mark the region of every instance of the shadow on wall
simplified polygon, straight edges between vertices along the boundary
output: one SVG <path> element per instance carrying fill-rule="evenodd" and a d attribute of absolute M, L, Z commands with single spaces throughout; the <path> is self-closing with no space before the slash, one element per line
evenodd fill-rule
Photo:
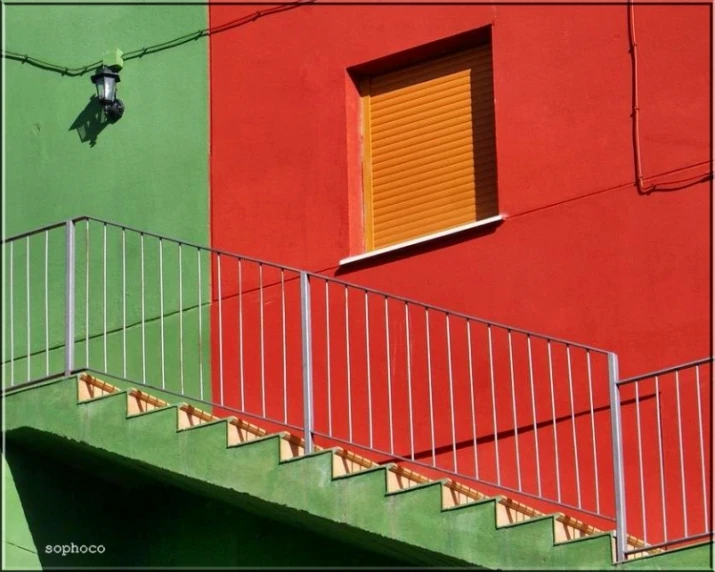
<path fill-rule="evenodd" d="M 92 95 L 85 107 L 75 119 L 69 129 L 70 131 L 76 130 L 82 143 L 89 143 L 90 147 L 96 146 L 98 136 L 110 122 L 107 119 L 96 95 Z"/>

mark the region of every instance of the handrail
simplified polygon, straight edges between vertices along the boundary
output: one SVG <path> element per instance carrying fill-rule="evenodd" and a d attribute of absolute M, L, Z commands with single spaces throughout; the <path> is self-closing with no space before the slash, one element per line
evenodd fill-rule
<path fill-rule="evenodd" d="M 512 326 L 430 304 L 398 295 L 364 286 L 353 282 L 346 281 L 322 274 L 253 257 L 221 249 L 206 246 L 180 239 L 143 230 L 127 225 L 87 215 L 81 215 L 61 222 L 27 231 L 19 234 L 8 237 L 2 240 L 3 244 L 41 232 L 57 228 L 71 222 L 91 221 L 138 233 L 138 234 L 166 241 L 170 241 L 180 245 L 225 256 L 293 272 L 299 274 L 303 272 L 308 276 L 324 280 L 380 296 L 387 297 L 397 301 L 418 306 L 470 321 L 500 328 L 513 332 L 536 337 L 546 340 L 589 351 L 605 354 L 609 353 L 609 350 Z"/>
<path fill-rule="evenodd" d="M 0 244 L 5 244 L 40 233 L 40 232 L 44 232 L 65 226 L 68 221 L 67 220 L 36 228 L 4 238 L 0 242 Z"/>
<path fill-rule="evenodd" d="M 711 356 L 688 362 L 654 371 L 617 381 L 617 385 L 625 385 L 657 376 L 663 375 L 684 369 L 704 364 L 714 360 L 715 356 Z"/>
<path fill-rule="evenodd" d="M 455 317 L 464 319 L 471 322 L 475 322 L 500 328 L 513 332 L 536 337 L 546 340 L 563 344 L 569 346 L 599 353 L 606 354 L 610 352 L 610 350 L 580 343 L 516 327 L 511 326 L 498 322 L 491 321 L 481 318 L 412 299 L 367 287 L 309 271 L 305 273 L 310 276 L 357 289 L 362 291 L 380 296 L 385 296 L 398 301 L 426 308 Z"/>
<path fill-rule="evenodd" d="M 179 245 L 234 258 L 239 258 L 246 261 L 252 262 L 299 273 L 303 271 L 300 269 L 240 254 L 220 249 L 209 247 L 188 241 L 139 229 L 134 227 L 99 218 L 88 216 L 80 216 L 50 225 L 34 229 L 5 238 L 0 243 L 3 244 L 10 242 L 48 230 L 61 227 L 65 225 L 69 222 L 75 223 L 85 221 L 90 221 L 137 233 L 137 234 L 158 239 L 159 240 L 170 241 Z"/>

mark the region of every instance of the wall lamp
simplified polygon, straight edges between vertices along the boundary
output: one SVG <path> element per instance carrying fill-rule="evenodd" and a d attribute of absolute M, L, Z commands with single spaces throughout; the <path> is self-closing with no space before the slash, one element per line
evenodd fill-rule
<path fill-rule="evenodd" d="M 114 71 L 110 67 L 103 65 L 90 79 L 95 86 L 97 91 L 97 97 L 104 110 L 106 117 L 113 123 L 121 118 L 125 109 L 123 102 L 116 97 L 117 85 L 120 81 L 120 77 L 118 73 Z"/>

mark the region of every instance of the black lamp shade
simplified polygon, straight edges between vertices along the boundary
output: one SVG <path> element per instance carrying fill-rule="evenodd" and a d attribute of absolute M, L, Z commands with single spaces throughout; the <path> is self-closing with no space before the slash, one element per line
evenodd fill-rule
<path fill-rule="evenodd" d="M 116 97 L 116 90 L 117 84 L 120 80 L 119 74 L 115 73 L 108 66 L 103 66 L 91 79 L 95 86 L 97 91 L 97 97 L 102 104 L 115 102 Z"/>

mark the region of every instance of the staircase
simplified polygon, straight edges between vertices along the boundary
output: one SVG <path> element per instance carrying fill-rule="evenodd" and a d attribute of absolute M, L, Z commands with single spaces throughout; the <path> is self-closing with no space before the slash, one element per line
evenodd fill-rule
<path fill-rule="evenodd" d="M 563 514 L 546 515 L 507 497 L 489 497 L 450 479 L 434 481 L 395 464 L 380 465 L 343 448 L 317 449 L 305 456 L 302 439 L 287 432 L 269 434 L 265 429 L 237 417 L 219 418 L 187 404 L 172 404 L 136 388 L 123 389 L 86 373 L 5 394 L 5 431 L 10 432 L 23 428 L 48 433 L 180 476 L 184 480 L 217 489 L 223 496 L 246 495 L 284 511 L 299 511 L 308 526 L 349 527 L 396 554 L 407 554 L 420 565 L 478 566 L 488 568 L 607 569 L 615 567 L 614 536 Z M 681 550 L 644 552 L 617 567 L 645 569 L 709 568 L 709 543 Z M 629 536 L 629 548 L 643 548 L 643 542 Z"/>

